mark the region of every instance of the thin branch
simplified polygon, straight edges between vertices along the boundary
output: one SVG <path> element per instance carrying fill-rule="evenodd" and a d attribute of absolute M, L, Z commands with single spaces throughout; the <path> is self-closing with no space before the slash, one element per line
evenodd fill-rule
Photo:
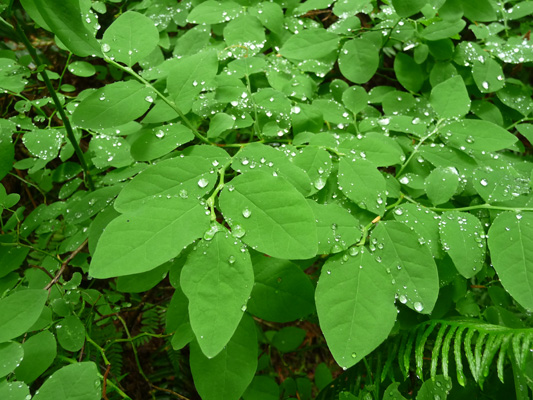
<path fill-rule="evenodd" d="M 46 285 L 44 289 L 46 290 L 50 290 L 50 289 L 60 278 L 71 260 L 84 248 L 88 241 L 88 239 L 86 239 L 77 249 L 72 252 L 69 256 L 62 264 L 59 270 L 53 279 Z"/>

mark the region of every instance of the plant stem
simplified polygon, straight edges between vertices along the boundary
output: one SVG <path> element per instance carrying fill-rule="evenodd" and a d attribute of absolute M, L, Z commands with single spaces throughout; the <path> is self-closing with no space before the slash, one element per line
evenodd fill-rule
<path fill-rule="evenodd" d="M 84 155 L 74 135 L 72 127 L 54 88 L 47 74 L 46 69 L 43 68 L 39 73 L 43 80 L 54 102 L 55 106 L 61 117 L 69 140 L 72 145 L 82 167 L 88 188 L 91 192 L 95 189 L 94 184 L 84 157 Z M 15 24 L 16 33 L 25 45 L 32 58 L 37 66 L 38 67 L 43 65 L 41 59 L 18 22 Z"/>
<path fill-rule="evenodd" d="M 441 212 L 450 211 L 468 211 L 473 210 L 484 209 L 504 211 L 512 211 L 516 212 L 525 211 L 533 211 L 533 208 L 523 207 L 513 207 L 497 206 L 486 203 L 477 205 L 462 207 L 452 208 L 448 208 L 434 207 L 424 206 L 415 200 L 404 194 L 403 193 L 403 198 L 412 203 L 420 205 L 430 210 L 435 211 Z"/>
<path fill-rule="evenodd" d="M 169 99 L 158 90 L 149 82 L 141 76 L 135 72 L 132 68 L 124 66 L 116 62 L 110 58 L 104 55 L 104 60 L 110 64 L 126 72 L 145 85 L 151 89 L 170 107 L 175 111 L 198 139 L 207 144 L 213 145 L 213 143 L 203 136 L 175 103 Z"/>

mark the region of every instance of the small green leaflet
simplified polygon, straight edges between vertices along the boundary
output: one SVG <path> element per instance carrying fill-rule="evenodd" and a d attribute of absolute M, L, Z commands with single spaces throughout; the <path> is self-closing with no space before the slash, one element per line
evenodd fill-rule
<path fill-rule="evenodd" d="M 429 248 L 421 237 L 405 224 L 395 221 L 379 222 L 372 233 L 372 242 L 376 248 L 374 254 L 391 275 L 400 303 L 404 304 L 420 313 L 428 314 L 432 311 L 438 296 L 439 288 L 439 281 L 437 267 Z"/>
<path fill-rule="evenodd" d="M 301 150 L 296 155 L 293 160 L 294 164 L 306 172 L 310 179 L 314 188 L 311 193 L 321 190 L 324 187 L 332 169 L 332 163 L 330 154 L 325 150 L 321 148 L 313 146 L 309 146 Z"/>
<path fill-rule="evenodd" d="M 218 225 L 212 225 L 211 230 L 204 235 L 204 239 L 191 251 L 181 273 L 181 286 L 189 301 L 189 314 L 191 326 L 196 336 L 199 346 L 207 357 L 212 358 L 221 352 L 233 335 L 242 317 L 254 283 L 253 269 L 250 256 L 241 241 L 232 237 L 226 229 Z M 213 237 L 211 231 L 215 232 Z"/>
<path fill-rule="evenodd" d="M 488 244 L 493 265 L 503 286 L 520 305 L 529 310 L 533 310 L 533 214 L 529 212 L 520 213 L 502 212 L 494 221 L 488 232 Z"/>
<path fill-rule="evenodd" d="M 489 121 L 469 119 L 464 119 L 459 121 L 450 123 L 441 127 L 439 131 L 446 141 L 453 146 L 462 149 L 468 149 L 486 151 L 496 151 L 501 150 L 513 145 L 517 141 L 516 137 L 501 127 Z"/>
<path fill-rule="evenodd" d="M 346 42 L 340 52 L 338 61 L 341 74 L 352 82 L 360 84 L 365 83 L 370 80 L 375 73 L 378 67 L 380 58 L 379 54 L 379 50 L 373 42 L 363 37 L 361 38 L 353 39 Z"/>
<path fill-rule="evenodd" d="M 239 238 L 253 248 L 275 257 L 290 259 L 306 259 L 315 256 L 317 252 L 317 238 L 315 218 L 313 212 L 303 196 L 287 181 L 283 178 L 263 171 L 250 171 L 238 176 L 225 186 L 220 196 L 219 201 L 221 210 L 232 229 L 233 235 Z"/>
<path fill-rule="evenodd" d="M 426 380 L 422 385 L 417 395 L 416 400 L 432 400 L 439 399 L 446 400 L 449 393 L 452 387 L 452 382 L 451 378 L 439 375 L 434 378 Z M 477 361 L 481 363 L 481 360 Z"/>
<path fill-rule="evenodd" d="M 188 309 L 188 300 L 179 285 L 174 292 L 166 313 L 166 323 L 165 330 L 168 332 L 173 332 L 174 334 L 171 340 L 171 343 L 174 350 L 179 350 L 192 341 L 195 337 L 190 325 Z"/>
<path fill-rule="evenodd" d="M 215 357 L 210 359 L 203 354 L 197 342 L 192 342 L 190 348 L 190 366 L 196 388 L 203 400 L 238 400 L 244 392 L 254 377 L 257 367 L 257 330 L 254 320 L 249 315 L 244 315 L 232 338 L 221 352 Z"/>
<path fill-rule="evenodd" d="M 430 103 L 433 108 L 441 118 L 455 118 L 462 117 L 467 114 L 470 110 L 471 101 L 469 97 L 467 89 L 461 76 L 457 75 L 437 85 L 431 90 Z"/>
<path fill-rule="evenodd" d="M 396 12 L 400 17 L 405 18 L 409 17 L 419 12 L 426 4 L 428 0 L 392 0 L 392 4 Z"/>
<path fill-rule="evenodd" d="M 354 251 L 355 257 L 345 253 L 330 259 L 323 265 L 315 296 L 320 326 L 334 358 L 341 367 L 348 368 L 357 363 L 383 342 L 388 336 L 396 319 L 397 311 L 394 305 L 394 287 L 391 283 L 391 278 L 368 250 L 362 248 L 358 253 Z"/>
<path fill-rule="evenodd" d="M 348 160 L 345 156 L 340 161 L 339 165 L 338 182 L 340 190 L 360 207 L 368 210 L 376 214 L 381 215 L 385 212 L 385 206 L 386 194 L 385 196 L 386 184 L 383 175 L 379 172 L 374 164 L 368 161 L 361 159 Z"/>
<path fill-rule="evenodd" d="M 354 154 L 355 157 L 369 161 L 377 167 L 388 166 L 399 164 L 405 160 L 405 156 L 403 151 L 399 144 L 393 139 L 380 133 L 374 132 L 367 132 L 362 138 L 350 137 L 339 145 L 339 150 L 345 150 L 344 153 Z"/>
<path fill-rule="evenodd" d="M 102 50 L 106 57 L 110 57 L 131 67 L 139 61 L 148 56 L 156 47 L 159 41 L 159 33 L 152 20 L 142 14 L 132 11 L 127 11 L 119 16 L 109 27 L 104 33 L 102 40 Z"/>
<path fill-rule="evenodd" d="M 98 377 L 98 371 L 96 365 L 92 362 L 82 362 L 65 366 L 53 373 L 44 383 L 34 395 L 33 400 L 99 400 L 101 397 L 100 379 Z"/>
<path fill-rule="evenodd" d="M 155 92 L 150 88 L 135 81 L 131 80 L 122 82 L 115 82 L 95 91 L 83 100 L 76 109 L 72 117 L 74 123 L 79 126 L 88 129 L 101 129 L 114 127 L 122 125 L 132 121 L 141 116 L 147 111 L 153 102 L 155 97 Z"/>
<path fill-rule="evenodd" d="M 462 212 L 446 212 L 442 214 L 439 226 L 442 245 L 444 249 L 453 261 L 459 273 L 468 279 L 474 276 L 480 270 L 484 263 L 486 250 L 484 230 L 478 218 L 471 214 Z"/>
<path fill-rule="evenodd" d="M 367 107 L 368 103 L 369 97 L 365 89 L 359 86 L 351 86 L 344 91 L 342 95 L 342 101 L 347 109 L 351 111 L 354 115 L 358 113 Z"/>
<path fill-rule="evenodd" d="M 234 57 L 247 57 L 255 55 L 261 51 L 266 41 L 264 29 L 262 24 L 256 17 L 249 15 L 242 15 L 228 23 L 223 32 L 224 39 L 227 45 Z"/>
<path fill-rule="evenodd" d="M 9 382 L 5 380 L 0 383 L 0 397 L 4 400 L 26 400 L 31 398 L 31 395 L 28 386 L 22 382 L 18 381 L 13 381 Z"/>
<path fill-rule="evenodd" d="M 11 373 L 20 363 L 24 356 L 24 352 L 21 343 L 11 341 L 9 342 L 0 343 L 0 359 L 2 360 L 2 364 L 0 366 L 0 379 Z"/>
<path fill-rule="evenodd" d="M 473 171 L 473 185 L 478 194 L 488 203 L 502 202 L 514 199 L 523 194 L 529 193 L 531 188 L 530 179 L 526 176 L 521 174 L 514 168 L 510 165 L 504 166 L 493 166 L 495 167 L 486 166 L 478 168 Z"/>
<path fill-rule="evenodd" d="M 55 359 L 57 352 L 57 347 L 54 335 L 50 331 L 46 330 L 29 337 L 23 344 L 24 357 L 21 363 L 15 371 L 18 380 L 24 381 L 29 384 L 38 378 L 41 374 L 45 372 Z"/>
<path fill-rule="evenodd" d="M 206 208 L 200 204 L 196 198 L 169 196 L 153 198 L 142 207 L 128 212 L 111 221 L 100 238 L 91 263 L 89 272 L 93 277 L 101 279 L 144 272 L 152 269 L 178 255 L 182 249 L 204 234 L 208 227 L 210 218 L 206 213 Z"/>
<path fill-rule="evenodd" d="M 319 59 L 330 55 L 338 51 L 339 36 L 335 34 L 328 32 L 324 29 L 317 29 L 312 29 L 304 30 L 298 34 L 291 36 L 284 44 L 279 51 L 281 55 L 288 59 L 297 60 L 302 60 Z"/>
<path fill-rule="evenodd" d="M 195 136 L 188 127 L 178 123 L 168 123 L 170 124 L 144 129 L 139 135 L 135 141 L 131 144 L 131 154 L 136 161 L 149 161 L 163 156 L 180 146 L 193 140 Z"/>
<path fill-rule="evenodd" d="M 505 82 L 503 70 L 500 64 L 490 57 L 487 57 L 483 63 L 479 61 L 475 60 L 472 66 L 472 72 L 474 80 L 481 93 L 488 93 L 495 92 L 503 88 Z"/>
<path fill-rule="evenodd" d="M 199 198 L 211 191 L 215 184 L 217 178 L 216 174 L 212 173 L 213 165 L 206 158 L 198 156 L 186 156 L 162 161 L 148 168 L 126 185 L 117 198 L 114 204 L 115 209 L 120 212 L 133 211 L 154 198 L 178 195 L 182 198 Z"/>
<path fill-rule="evenodd" d="M 266 256 L 257 252 L 252 252 L 252 258 L 255 280 L 247 310 L 253 315 L 267 321 L 283 323 L 297 320 L 314 312 L 314 288 L 308 276 L 295 264 L 290 261 Z"/>
<path fill-rule="evenodd" d="M 359 228 L 359 221 L 344 208 L 335 203 L 319 204 L 312 200 L 307 201 L 313 210 L 317 223 L 318 245 L 318 254 L 329 254 L 337 253 L 346 249 L 357 242 L 361 237 L 361 231 Z"/>
<path fill-rule="evenodd" d="M 38 319 L 43 309 L 48 297 L 48 292 L 41 289 L 28 289 L 26 290 L 20 290 L 0 300 L 0 309 L 3 310 L 0 314 L 0 343 L 8 341 L 21 335 L 27 331 Z"/>
<path fill-rule="evenodd" d="M 71 52 L 78 56 L 83 57 L 94 55 L 101 56 L 100 45 L 84 23 L 82 19 L 83 14 L 80 7 L 80 2 L 75 1 L 53 0 L 26 0 L 34 11 L 39 13 L 39 17 L 47 24 L 45 28 L 52 31 Z"/>
<path fill-rule="evenodd" d="M 243 7 L 237 3 L 232 1 L 220 1 L 208 0 L 195 7 L 188 15 L 187 20 L 189 23 L 198 24 L 216 24 L 230 21 L 239 15 L 243 12 Z"/>
<path fill-rule="evenodd" d="M 56 331 L 57 339 L 60 345 L 66 350 L 73 352 L 79 351 L 83 346 L 85 342 L 85 328 L 83 324 L 77 316 L 70 315 L 58 321 L 55 327 Z"/>
<path fill-rule="evenodd" d="M 0 88 L 12 91 L 16 93 L 19 93 L 24 90 L 25 87 L 28 82 L 26 78 L 27 78 L 29 71 L 28 69 L 20 65 L 14 60 L 7 58 L 0 58 Z"/>
<path fill-rule="evenodd" d="M 49 161 L 57 157 L 63 140 L 63 133 L 57 130 L 51 129 L 38 129 L 25 133 L 22 140 L 29 152 L 34 156 L 46 161 Z"/>
<path fill-rule="evenodd" d="M 441 204 L 447 202 L 456 192 L 459 185 L 459 175 L 457 169 L 453 167 L 436 167 L 426 178 L 424 184 L 426 193 L 431 202 L 435 205 Z"/>
<path fill-rule="evenodd" d="M 180 110 L 185 114 L 191 110 L 194 101 L 199 93 L 203 90 L 206 83 L 211 81 L 215 76 L 218 70 L 218 61 L 216 51 L 209 50 L 177 60 L 172 66 L 167 79 L 167 88 L 170 95 Z"/>
<path fill-rule="evenodd" d="M 415 62 L 412 57 L 404 53 L 398 53 L 394 60 L 394 69 L 397 79 L 404 88 L 412 92 L 418 92 L 421 88 L 425 79 L 425 74 L 420 65 Z"/>

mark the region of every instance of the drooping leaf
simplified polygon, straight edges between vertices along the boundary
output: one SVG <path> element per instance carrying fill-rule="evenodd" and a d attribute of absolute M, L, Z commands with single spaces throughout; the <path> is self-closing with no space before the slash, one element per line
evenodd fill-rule
<path fill-rule="evenodd" d="M 425 79 L 425 75 L 420 65 L 419 65 L 408 55 L 402 52 L 397 54 L 394 61 L 394 71 L 398 80 L 403 87 L 412 92 L 417 92 L 420 90 Z"/>
<path fill-rule="evenodd" d="M 23 347 L 19 343 L 10 341 L 8 342 L 0 343 L 0 359 L 2 359 L 2 363 L 0 366 L 0 377 L 2 378 L 9 374 L 19 365 L 23 358 L 24 354 Z"/>
<path fill-rule="evenodd" d="M 190 354 L 190 366 L 196 388 L 203 400 L 238 400 L 252 380 L 255 374 L 257 366 L 257 332 L 254 321 L 250 316 L 244 315 L 234 334 L 224 349 L 216 356 L 210 359 L 203 354 L 197 342 L 191 343 Z"/>
<path fill-rule="evenodd" d="M 155 92 L 150 88 L 135 81 L 131 80 L 123 82 L 117 82 L 107 85 L 102 88 L 97 90 L 85 98 L 76 109 L 72 117 L 74 123 L 81 127 L 88 129 L 97 129 L 110 128 L 122 125 L 132 121 L 141 116 L 148 110 L 155 98 Z"/>
<path fill-rule="evenodd" d="M 396 12 L 400 17 L 405 18 L 415 14 L 421 10 L 426 4 L 428 0 L 392 0 L 392 4 Z"/>
<path fill-rule="evenodd" d="M 219 199 L 220 208 L 231 227 L 233 234 L 252 247 L 274 257 L 293 259 L 305 259 L 313 257 L 317 251 L 316 226 L 313 212 L 302 195 L 282 177 L 273 175 L 264 171 L 251 171 L 235 177 L 223 190 Z"/>
<path fill-rule="evenodd" d="M 169 124 L 150 129 L 143 130 L 132 144 L 131 149 L 131 154 L 136 161 L 149 161 L 165 155 L 184 144 L 193 140 L 194 136 L 190 129 L 181 124 L 170 123 Z"/>
<path fill-rule="evenodd" d="M 478 218 L 471 214 L 462 212 L 446 212 L 442 214 L 439 226 L 441 239 L 444 250 L 449 254 L 457 269 L 465 278 L 469 279 L 479 272 L 485 260 L 486 247 L 483 228 Z"/>
<path fill-rule="evenodd" d="M 379 215 L 383 215 L 385 208 L 385 201 L 386 197 L 385 192 L 385 180 L 374 164 L 363 159 L 358 159 L 350 160 L 343 156 L 340 161 L 339 166 L 338 181 L 339 187 L 343 193 L 360 207 Z"/>
<path fill-rule="evenodd" d="M 243 7 L 237 3 L 232 1 L 223 1 L 208 0 L 195 7 L 188 15 L 187 20 L 189 23 L 198 24 L 214 24 L 227 22 L 235 18 L 242 13 Z"/>
<path fill-rule="evenodd" d="M 45 25 L 40 25 L 54 33 L 69 50 L 78 56 L 83 57 L 92 55 L 101 56 L 102 53 L 98 42 L 85 24 L 82 18 L 83 14 L 80 7 L 80 2 L 76 1 L 50 0 L 26 0 L 22 3 L 25 8 L 29 8 L 36 13 L 40 19 L 45 22 Z"/>
<path fill-rule="evenodd" d="M 242 15 L 228 23 L 223 32 L 225 42 L 234 56 L 241 57 L 250 57 L 260 52 L 265 44 L 266 40 L 264 29 L 261 23 L 256 17 L 249 15 Z"/>
<path fill-rule="evenodd" d="M 331 258 L 324 264 L 316 290 L 316 300 L 319 323 L 333 356 L 339 365 L 343 367 L 349 367 L 360 361 L 386 339 L 396 319 L 397 312 L 393 302 L 394 292 L 390 277 L 369 251 L 363 248 L 354 256 L 350 256 L 346 253 Z"/>
<path fill-rule="evenodd" d="M 82 362 L 65 366 L 52 374 L 37 391 L 32 399 L 37 400 L 69 400 L 73 399 L 80 400 L 98 400 L 101 398 L 100 379 L 98 378 L 96 365 L 92 362 Z"/>
<path fill-rule="evenodd" d="M 437 267 L 428 246 L 416 233 L 403 223 L 394 221 L 387 221 L 378 223 L 372 234 L 376 246 L 375 255 L 381 260 L 381 264 L 391 273 L 399 301 L 418 312 L 427 314 L 431 313 L 438 297 L 439 281 Z"/>
<path fill-rule="evenodd" d="M 45 305 L 48 295 L 47 291 L 35 289 L 28 289 L 26 290 L 20 290 L 0 300 L 0 309 L 3 311 L 0 314 L 0 343 L 8 341 L 21 335 L 27 331 L 38 319 Z"/>
<path fill-rule="evenodd" d="M 188 245 L 196 239 L 203 236 L 209 225 L 209 216 L 205 214 L 206 209 L 194 198 L 168 195 L 164 197 L 152 199 L 142 207 L 125 213 L 110 222 L 101 236 L 92 259 L 89 272 L 93 277 L 101 279 L 144 272 L 153 269 L 176 256 Z"/>
<path fill-rule="evenodd" d="M 491 255 L 492 263 L 503 286 L 519 304 L 528 309 L 533 309 L 533 215 L 528 212 L 521 213 L 503 212 L 493 221 L 488 233 L 488 245 Z"/>
<path fill-rule="evenodd" d="M 212 238 L 209 231 L 204 238 L 189 255 L 181 273 L 181 286 L 189 301 L 189 315 L 191 326 L 196 336 L 199 345 L 205 355 L 210 358 L 216 356 L 226 345 L 233 335 L 243 315 L 254 282 L 253 269 L 248 251 L 241 252 L 243 245 L 221 226 L 213 225 L 215 233 Z"/>
<path fill-rule="evenodd" d="M 247 310 L 256 317 L 269 321 L 282 323 L 294 321 L 310 314 L 314 311 L 314 288 L 307 275 L 296 265 L 289 261 L 266 256 L 253 251 L 252 258 L 255 280 Z"/>
<path fill-rule="evenodd" d="M 503 88 L 505 84 L 505 80 L 503 70 L 499 63 L 488 56 L 483 62 L 477 61 L 479 60 L 474 61 L 472 68 L 472 72 L 474 80 L 479 90 L 483 93 L 488 93 L 495 92 Z"/>

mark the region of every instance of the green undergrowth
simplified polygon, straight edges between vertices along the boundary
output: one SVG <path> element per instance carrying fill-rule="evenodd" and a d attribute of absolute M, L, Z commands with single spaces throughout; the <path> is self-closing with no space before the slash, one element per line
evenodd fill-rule
<path fill-rule="evenodd" d="M 499 0 L 277 0 L 191 1 L 159 0 L 0 0 L 0 83 L 1 95 L 0 144 L 0 400 L 182 399 L 222 400 L 485 399 L 529 399 L 533 388 L 533 210 L 532 175 L 533 111 L 532 86 L 533 48 L 530 41 L 533 1 Z"/>

